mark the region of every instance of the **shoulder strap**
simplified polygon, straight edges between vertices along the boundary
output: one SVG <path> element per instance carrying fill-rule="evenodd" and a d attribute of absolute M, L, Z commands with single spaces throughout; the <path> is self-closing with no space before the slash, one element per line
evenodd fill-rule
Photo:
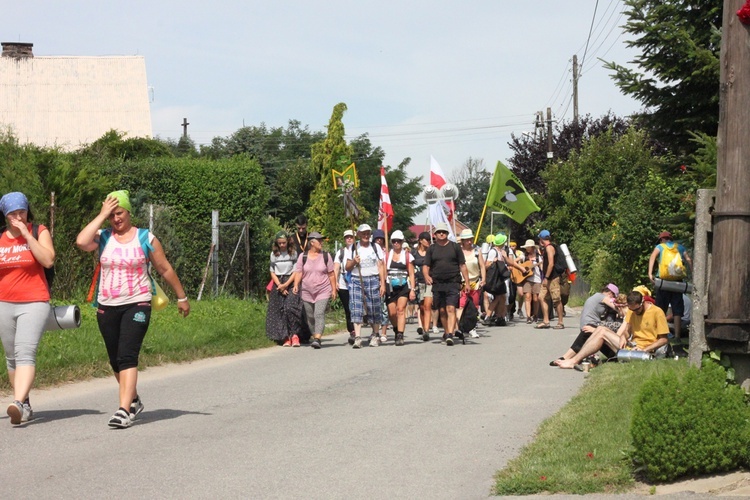
<path fill-rule="evenodd" d="M 302 260 L 302 268 L 304 268 L 308 258 L 308 252 L 306 249 L 303 253 Z"/>
<path fill-rule="evenodd" d="M 99 251 L 100 257 L 103 251 L 103 250 L 112 234 L 110 229 L 105 229 L 100 232 L 99 239 Z"/>
<path fill-rule="evenodd" d="M 154 251 L 153 247 L 150 243 L 149 238 L 149 230 L 145 228 L 138 228 L 138 236 L 139 242 L 146 258 L 150 260 L 149 255 Z"/>

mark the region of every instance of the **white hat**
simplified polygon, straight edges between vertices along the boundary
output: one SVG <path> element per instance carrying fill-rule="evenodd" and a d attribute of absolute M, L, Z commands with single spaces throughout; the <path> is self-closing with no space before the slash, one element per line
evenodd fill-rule
<path fill-rule="evenodd" d="M 344 237 L 349 236 L 354 236 L 354 232 L 351 230 L 345 230 L 343 234 Z"/>
<path fill-rule="evenodd" d="M 442 223 L 437 223 L 434 228 L 433 233 L 435 233 L 439 231 L 443 231 L 449 233 L 450 233 L 450 230 L 448 224 L 441 222 Z"/>
<path fill-rule="evenodd" d="M 358 228 L 357 232 L 359 233 L 372 230 L 370 226 L 367 224 L 361 224 Z"/>
<path fill-rule="evenodd" d="M 529 239 L 527 239 L 525 243 L 521 248 L 528 248 L 537 247 L 537 246 L 534 241 L 535 240 Z"/>
<path fill-rule="evenodd" d="M 474 235 L 471 229 L 467 228 L 467 229 L 462 230 L 459 237 L 460 240 L 469 239 L 473 238 L 475 236 Z"/>
<path fill-rule="evenodd" d="M 395 230 L 391 235 L 391 240 L 404 240 L 404 234 L 399 230 Z"/>

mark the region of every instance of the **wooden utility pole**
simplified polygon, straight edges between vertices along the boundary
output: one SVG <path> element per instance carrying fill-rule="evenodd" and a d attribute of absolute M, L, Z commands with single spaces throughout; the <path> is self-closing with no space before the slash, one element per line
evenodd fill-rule
<path fill-rule="evenodd" d="M 706 321 L 706 334 L 710 347 L 730 353 L 750 354 L 750 257 L 750 163 L 750 27 L 741 23 L 736 13 L 746 0 L 724 0 L 720 62 L 720 110 L 718 134 L 718 155 L 716 197 L 712 228 L 713 235 L 711 269 L 709 281 L 708 314 Z M 750 358 L 741 355 L 742 363 L 748 367 Z M 750 378 L 749 371 L 745 371 L 746 380 Z"/>
<path fill-rule="evenodd" d="M 578 70 L 578 64 L 577 55 L 573 55 L 573 118 L 574 122 L 578 121 L 579 114 L 578 109 L 578 81 L 579 77 Z"/>
<path fill-rule="evenodd" d="M 547 106 L 547 143 L 548 147 L 547 154 L 547 158 L 550 159 L 554 157 L 553 149 L 552 126 L 552 117 L 551 108 Z"/>
<path fill-rule="evenodd" d="M 187 128 L 189 124 L 187 121 L 187 118 L 183 118 L 183 122 L 181 125 L 183 129 L 183 137 L 187 138 Z"/>

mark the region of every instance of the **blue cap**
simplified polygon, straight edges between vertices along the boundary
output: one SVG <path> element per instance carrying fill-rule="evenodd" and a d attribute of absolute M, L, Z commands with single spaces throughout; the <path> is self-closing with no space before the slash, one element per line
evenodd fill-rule
<path fill-rule="evenodd" d="M 549 239 L 551 235 L 549 231 L 545 229 L 546 230 L 542 230 L 538 235 L 538 238 L 543 239 Z"/>
<path fill-rule="evenodd" d="M 0 209 L 4 216 L 17 210 L 29 210 L 29 205 L 28 200 L 24 194 L 20 192 L 11 192 L 0 198 Z"/>
<path fill-rule="evenodd" d="M 381 229 L 377 229 L 373 231 L 372 236 L 373 240 L 379 238 L 385 239 L 385 234 L 383 230 Z"/>

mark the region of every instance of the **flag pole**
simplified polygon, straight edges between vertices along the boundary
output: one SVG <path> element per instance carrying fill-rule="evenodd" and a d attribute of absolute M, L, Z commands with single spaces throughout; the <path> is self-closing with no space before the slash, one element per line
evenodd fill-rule
<path fill-rule="evenodd" d="M 485 204 L 482 212 L 477 230 L 474 241 L 474 245 L 476 245 L 478 240 L 482 225 L 483 221 L 486 211 L 487 205 Z"/>

